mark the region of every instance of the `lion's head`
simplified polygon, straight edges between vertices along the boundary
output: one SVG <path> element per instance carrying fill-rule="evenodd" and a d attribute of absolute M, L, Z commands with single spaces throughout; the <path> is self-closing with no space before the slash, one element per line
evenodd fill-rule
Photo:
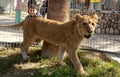
<path fill-rule="evenodd" d="M 75 16 L 75 19 L 77 24 L 77 28 L 80 35 L 85 37 L 86 38 L 90 38 L 94 33 L 96 26 L 97 26 L 98 16 L 99 15 L 95 14 L 91 16 L 86 15 L 80 16 L 82 15 L 78 14 Z"/>

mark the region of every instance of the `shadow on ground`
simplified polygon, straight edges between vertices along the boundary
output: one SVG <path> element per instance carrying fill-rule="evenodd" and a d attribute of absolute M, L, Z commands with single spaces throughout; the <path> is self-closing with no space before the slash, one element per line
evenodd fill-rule
<path fill-rule="evenodd" d="M 34 49 L 34 48 L 28 52 L 30 59 L 28 61 L 24 61 L 21 56 L 19 49 L 17 48 L 18 49 L 13 49 L 9 50 L 5 49 L 0 49 L 0 77 L 61 77 L 86 77 L 86 76 L 85 76 L 77 75 L 75 70 L 73 70 L 73 66 L 68 56 L 65 60 L 66 64 L 67 62 L 67 67 L 56 67 L 56 60 L 53 59 L 49 60 L 45 58 L 40 57 L 40 52 L 42 52 L 38 49 Z M 111 59 L 108 58 L 105 54 L 96 52 L 92 52 L 82 51 L 82 53 L 80 52 L 78 54 L 82 64 L 86 71 L 87 70 L 90 74 L 90 76 L 87 76 L 88 77 L 101 77 L 102 74 L 102 77 L 109 77 L 107 76 L 114 77 L 120 77 L 118 76 L 113 76 L 114 74 L 117 75 L 116 74 L 119 70 L 116 72 L 117 71 L 113 69 L 115 68 L 115 69 L 119 68 L 118 65 L 118 63 L 114 68 L 113 65 L 109 65 L 111 64 Z M 47 65 L 49 65 L 45 68 L 42 68 Z M 111 72 L 113 73 L 112 75 Z M 81 50 L 77 50 L 79 51 Z M 112 71 L 110 70 L 112 69 Z M 106 72 L 108 73 L 105 73 Z"/>
<path fill-rule="evenodd" d="M 16 76 L 21 77 L 30 77 L 32 76 L 35 69 L 40 69 L 40 62 L 39 62 L 41 59 L 40 54 L 40 50 L 38 50 L 34 52 L 29 53 L 30 59 L 27 61 L 25 61 L 23 60 L 21 55 L 19 51 L 17 50 L 19 49 L 15 50 L 17 49 L 12 49 L 12 52 L 11 50 L 9 51 L 5 49 L 1 50 L 0 51 L 0 77 L 18 77 Z"/>

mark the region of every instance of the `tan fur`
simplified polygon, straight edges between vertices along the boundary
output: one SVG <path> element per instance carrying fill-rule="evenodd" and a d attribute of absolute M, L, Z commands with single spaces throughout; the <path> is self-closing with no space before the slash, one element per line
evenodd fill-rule
<path fill-rule="evenodd" d="M 47 13 L 47 19 L 50 19 L 58 21 L 65 22 L 69 21 L 69 2 L 68 1 L 70 0 L 49 0 L 48 3 L 49 5 Z M 52 57 L 57 56 L 59 48 L 59 47 L 45 41 L 44 40 L 43 45 L 41 49 L 41 56 L 44 57 Z"/>
<path fill-rule="evenodd" d="M 1 25 L 0 27 L 5 27 L 12 28 L 16 28 L 20 27 L 24 25 L 26 21 L 22 21 L 21 23 L 13 25 L 5 26 L 6 25 Z"/>
<path fill-rule="evenodd" d="M 96 14 L 91 16 L 87 16 L 87 15 L 82 16 L 79 14 L 77 14 L 75 18 L 75 20 L 72 20 L 65 23 L 60 22 L 46 19 L 37 17 L 32 18 L 25 20 L 21 23 L 19 24 L 23 24 L 20 26 L 23 26 L 23 33 L 24 35 L 23 44 L 21 48 L 23 58 L 25 59 L 29 58 L 28 57 L 26 53 L 28 51 L 28 47 L 38 38 L 46 41 L 52 44 L 57 45 L 59 46 L 58 63 L 62 65 L 64 65 L 63 59 L 64 51 L 66 50 L 75 68 L 78 72 L 82 74 L 86 74 L 86 73 L 83 68 L 82 65 L 79 60 L 77 55 L 76 51 L 79 45 L 85 37 L 86 38 L 90 38 L 92 34 L 93 34 L 96 27 L 97 19 L 98 21 L 98 16 Z M 18 25 L 18 24 L 13 26 L 19 26 Z"/>

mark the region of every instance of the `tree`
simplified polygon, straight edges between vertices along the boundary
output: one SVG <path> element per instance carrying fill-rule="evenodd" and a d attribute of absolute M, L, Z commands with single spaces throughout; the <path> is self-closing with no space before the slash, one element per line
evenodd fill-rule
<path fill-rule="evenodd" d="M 48 5 L 47 18 L 50 19 L 59 21 L 64 22 L 68 21 L 69 19 L 69 0 L 48 0 Z M 57 56 L 58 52 L 58 48 L 60 47 L 51 44 L 47 42 L 44 41 L 41 53 L 41 56 L 46 57 L 50 57 Z"/>

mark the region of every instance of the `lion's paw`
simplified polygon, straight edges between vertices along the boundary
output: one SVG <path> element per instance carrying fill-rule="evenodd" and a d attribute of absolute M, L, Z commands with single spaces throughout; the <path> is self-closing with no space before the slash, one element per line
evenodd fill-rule
<path fill-rule="evenodd" d="M 63 67 L 67 65 L 65 62 L 59 62 L 58 65 L 63 66 Z"/>
<path fill-rule="evenodd" d="M 84 71 L 80 71 L 80 74 L 83 75 L 89 76 L 89 74 L 88 73 Z"/>

